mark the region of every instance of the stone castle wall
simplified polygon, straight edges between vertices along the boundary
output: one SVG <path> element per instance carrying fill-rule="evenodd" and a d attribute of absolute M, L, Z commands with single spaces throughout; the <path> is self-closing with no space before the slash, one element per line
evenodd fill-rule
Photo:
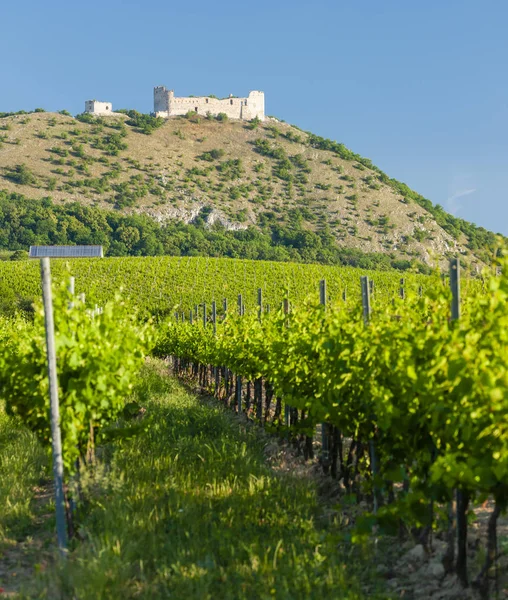
<path fill-rule="evenodd" d="M 213 117 L 222 112 L 232 119 L 252 120 L 256 117 L 263 121 L 265 117 L 265 110 L 264 93 L 259 91 L 250 91 L 248 98 L 239 98 L 231 97 L 224 99 L 218 99 L 210 97 L 175 97 L 173 90 L 168 90 L 163 86 L 154 87 L 154 114 L 167 118 L 174 116 L 184 115 L 190 111 L 194 112 L 205 117 L 209 112 Z"/>
<path fill-rule="evenodd" d="M 102 102 L 94 100 L 85 101 L 85 113 L 89 113 L 97 115 L 108 115 L 113 113 L 112 108 L 112 104 L 109 102 Z"/>

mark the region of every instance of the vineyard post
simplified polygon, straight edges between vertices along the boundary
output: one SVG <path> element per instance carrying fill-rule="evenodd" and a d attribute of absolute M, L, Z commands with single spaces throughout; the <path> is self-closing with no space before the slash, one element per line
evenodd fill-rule
<path fill-rule="evenodd" d="M 364 322 L 366 326 L 369 324 L 371 312 L 370 294 L 372 290 L 371 279 L 370 282 L 368 276 L 362 276 L 361 281 L 362 301 Z M 377 513 L 379 503 L 378 500 L 379 491 L 377 487 L 376 479 L 378 472 L 377 456 L 376 455 L 374 440 L 370 439 L 369 442 L 369 448 L 373 481 L 374 479 L 373 488 L 373 507 L 374 513 Z"/>
<path fill-rule="evenodd" d="M 45 323 L 50 401 L 50 412 L 52 447 L 54 481 L 55 485 L 55 501 L 58 547 L 61 554 L 65 555 L 67 544 L 67 539 L 64 490 L 63 483 L 63 464 L 59 408 L 55 334 L 51 283 L 50 260 L 46 257 L 41 259 L 41 273 Z"/>
<path fill-rule="evenodd" d="M 401 278 L 400 281 L 400 287 L 399 292 L 400 298 L 404 300 L 405 298 L 405 282 L 404 278 Z"/>
<path fill-rule="evenodd" d="M 342 296 L 344 304 L 345 303 L 347 302 L 347 288 L 344 288 Z"/>
<path fill-rule="evenodd" d="M 203 303 L 203 325 L 206 329 L 207 321 L 207 310 L 206 303 Z"/>
<path fill-rule="evenodd" d="M 467 565 L 467 514 L 469 502 L 469 494 L 466 490 L 458 488 L 456 491 L 456 511 L 457 533 L 457 558 L 456 569 L 457 575 L 464 586 L 468 586 Z M 451 313 L 451 320 L 456 321 L 460 319 L 460 258 L 454 258 L 450 260 L 450 267 L 449 271 L 450 279 L 450 286 L 452 294 Z"/>
<path fill-rule="evenodd" d="M 219 382 L 219 367 L 213 365 L 212 370 L 214 382 L 214 393 L 217 397 L 218 394 Z M 212 317 L 213 331 L 213 335 L 216 336 L 217 332 L 217 309 L 216 302 L 215 299 L 212 303 Z"/>
<path fill-rule="evenodd" d="M 190 324 L 193 324 L 193 312 L 191 308 L 189 311 L 189 320 Z"/>
<path fill-rule="evenodd" d="M 324 472 L 327 473 L 329 469 L 330 432 L 327 424 L 323 422 L 321 425 L 322 441 L 322 455 L 321 459 Z M 320 285 L 319 289 L 320 293 L 320 303 L 326 311 L 326 302 L 327 298 L 326 293 L 327 290 L 326 285 L 326 280 L 320 280 Z"/>
<path fill-rule="evenodd" d="M 450 260 L 450 285 L 452 294 L 451 317 L 452 320 L 458 320 L 460 317 L 460 262 L 458 258 L 455 258 Z"/>
<path fill-rule="evenodd" d="M 261 424 L 262 419 L 263 385 L 262 378 L 257 378 L 254 383 L 254 393 L 256 401 L 256 417 Z M 258 288 L 257 294 L 258 312 L 258 318 L 261 323 L 262 317 L 262 312 L 263 302 L 262 289 Z"/>
<path fill-rule="evenodd" d="M 214 300 L 212 303 L 212 319 L 213 329 L 213 333 L 215 336 L 217 332 L 216 321 L 217 314 L 216 309 L 216 303 Z"/>
<path fill-rule="evenodd" d="M 285 425 L 289 427 L 290 414 L 291 407 L 285 402 L 284 403 L 284 417 Z M 289 300 L 286 296 L 283 301 L 283 311 L 285 315 L 289 315 Z M 287 323 L 286 321 L 286 325 L 287 327 Z"/>
<path fill-rule="evenodd" d="M 227 367 L 222 367 L 223 371 L 224 381 L 225 397 L 226 403 L 227 401 L 229 386 L 229 371 Z M 226 318 L 228 309 L 228 302 L 227 298 L 223 298 L 223 305 L 224 319 Z"/>
<path fill-rule="evenodd" d="M 69 280 L 69 281 L 68 289 L 69 295 L 73 297 L 75 293 L 75 279 L 72 275 Z M 68 306 L 70 310 L 74 307 L 74 303 L 71 299 Z"/>
<path fill-rule="evenodd" d="M 236 385 L 237 407 L 237 411 L 239 415 L 242 411 L 242 378 L 239 374 L 236 377 Z M 238 312 L 239 316 L 242 316 L 243 308 L 243 303 L 242 294 L 238 294 Z"/>
<path fill-rule="evenodd" d="M 364 321 L 366 325 L 369 323 L 371 313 L 370 292 L 369 278 L 366 276 L 362 276 L 361 281 L 362 301 Z"/>

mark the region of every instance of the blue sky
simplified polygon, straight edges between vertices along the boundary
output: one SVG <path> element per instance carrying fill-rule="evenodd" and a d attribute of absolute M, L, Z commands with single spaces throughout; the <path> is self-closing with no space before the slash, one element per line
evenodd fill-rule
<path fill-rule="evenodd" d="M 181 2 L 153 0 L 148 3 L 114 0 L 102 2 L 25 1 L 2 6 L 0 48 L 0 112 L 36 108 L 82 112 L 85 99 L 111 100 L 114 107 L 135 108 L 146 113 L 152 110 L 152 86 L 161 85 L 174 89 L 177 95 L 246 95 L 251 88 L 266 91 L 266 112 L 318 134 L 343 142 L 354 151 L 372 159 L 379 167 L 453 213 L 485 227 L 508 235 L 508 105 L 507 42 L 508 4 L 505 0 L 345 0 L 304 2 L 297 0 L 220 1 L 213 3 L 200 0 Z"/>

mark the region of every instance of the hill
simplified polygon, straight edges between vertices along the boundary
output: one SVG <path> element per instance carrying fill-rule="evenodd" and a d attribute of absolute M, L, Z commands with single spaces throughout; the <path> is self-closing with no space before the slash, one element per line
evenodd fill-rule
<path fill-rule="evenodd" d="M 104 242 L 110 255 L 175 253 L 242 256 L 248 244 L 265 249 L 252 258 L 313 261 L 423 270 L 457 252 L 473 267 L 489 261 L 497 241 L 492 233 L 452 216 L 379 170 L 372 163 L 343 146 L 269 117 L 264 123 L 201 118 L 193 114 L 165 121 L 131 111 L 108 118 L 39 112 L 0 117 L 0 187 L 1 191 L 0 248 L 15 250 L 31 243 Z M 95 234 L 83 242 L 83 228 Z M 141 243 L 149 237 L 154 238 L 149 245 Z M 81 227 L 81 237 L 71 233 Z M 20 238 L 19 226 L 27 233 Z M 180 239 L 172 247 L 168 240 Z"/>

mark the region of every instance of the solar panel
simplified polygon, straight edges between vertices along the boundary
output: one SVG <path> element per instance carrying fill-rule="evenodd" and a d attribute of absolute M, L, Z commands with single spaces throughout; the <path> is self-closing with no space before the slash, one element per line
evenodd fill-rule
<path fill-rule="evenodd" d="M 45 257 L 54 258 L 74 258 L 103 257 L 103 247 L 99 245 L 77 245 L 75 246 L 30 246 L 29 257 L 32 258 L 41 258 Z"/>

